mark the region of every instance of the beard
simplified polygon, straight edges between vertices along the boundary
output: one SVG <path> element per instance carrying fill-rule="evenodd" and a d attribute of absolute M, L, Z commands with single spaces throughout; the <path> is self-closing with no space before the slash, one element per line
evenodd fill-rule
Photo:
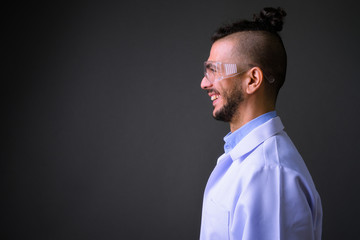
<path fill-rule="evenodd" d="M 243 93 L 241 88 L 240 86 L 238 87 L 232 89 L 232 90 L 224 92 L 222 96 L 226 103 L 221 109 L 214 113 L 213 117 L 217 120 L 223 121 L 226 122 L 230 122 L 233 118 L 237 111 L 239 105 L 243 100 Z"/>

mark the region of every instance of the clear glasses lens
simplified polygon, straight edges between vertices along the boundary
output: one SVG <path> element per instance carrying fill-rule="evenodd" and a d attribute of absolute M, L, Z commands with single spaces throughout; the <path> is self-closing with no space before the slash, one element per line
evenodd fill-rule
<path fill-rule="evenodd" d="M 213 83 L 227 77 L 229 77 L 237 74 L 237 69 L 236 64 L 232 64 L 217 62 L 210 61 L 206 61 L 205 63 L 204 61 L 204 75 L 208 80 L 211 83 Z"/>
<path fill-rule="evenodd" d="M 216 77 L 216 73 L 218 73 L 219 72 L 217 68 L 217 65 L 215 63 L 209 62 L 205 62 L 204 65 L 204 75 L 208 80 L 209 81 L 212 83 L 214 82 Z"/>

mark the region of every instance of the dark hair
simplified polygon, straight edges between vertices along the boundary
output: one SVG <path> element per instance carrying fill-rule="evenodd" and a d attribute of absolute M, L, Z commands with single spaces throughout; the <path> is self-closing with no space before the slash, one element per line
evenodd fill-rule
<path fill-rule="evenodd" d="M 212 43 L 229 35 L 239 32 L 247 32 L 252 39 L 252 41 L 245 42 L 239 42 L 239 48 L 244 52 L 246 52 L 246 56 L 255 64 L 263 70 L 264 74 L 268 81 L 267 84 L 274 93 L 276 98 L 278 92 L 285 80 L 287 60 L 286 52 L 282 40 L 278 33 L 282 30 L 286 13 L 281 7 L 276 8 L 266 7 L 257 15 L 254 14 L 252 21 L 246 20 L 242 20 L 227 24 L 224 25 L 217 29 L 211 38 Z"/>
<path fill-rule="evenodd" d="M 211 38 L 212 42 L 214 42 L 233 33 L 245 31 L 266 31 L 277 35 L 281 31 L 283 27 L 283 19 L 286 15 L 286 12 L 282 8 L 278 7 L 277 9 L 269 7 L 265 7 L 260 13 L 258 17 L 255 13 L 252 20 L 254 21 L 242 20 L 238 21 L 222 26 L 215 32 Z"/>

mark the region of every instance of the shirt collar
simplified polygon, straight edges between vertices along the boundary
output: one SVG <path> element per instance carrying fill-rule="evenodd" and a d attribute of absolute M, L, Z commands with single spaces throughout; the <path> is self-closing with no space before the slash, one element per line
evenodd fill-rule
<path fill-rule="evenodd" d="M 277 116 L 276 111 L 272 111 L 267 113 L 266 113 L 250 121 L 237 130 L 233 132 L 234 133 L 230 132 L 224 137 L 225 144 L 224 145 L 224 149 L 225 153 L 227 153 L 231 151 L 244 137 L 254 129 L 259 126 L 271 119 Z"/>

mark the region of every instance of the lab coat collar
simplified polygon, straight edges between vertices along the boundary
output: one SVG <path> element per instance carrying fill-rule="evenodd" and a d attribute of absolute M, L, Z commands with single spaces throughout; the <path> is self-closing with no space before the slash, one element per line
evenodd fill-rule
<path fill-rule="evenodd" d="M 229 153 L 233 161 L 239 159 L 242 161 L 250 152 L 262 143 L 267 139 L 283 130 L 285 128 L 284 127 L 280 119 L 280 117 L 276 117 L 269 120 L 263 124 L 259 126 L 253 130 L 238 143 Z"/>

